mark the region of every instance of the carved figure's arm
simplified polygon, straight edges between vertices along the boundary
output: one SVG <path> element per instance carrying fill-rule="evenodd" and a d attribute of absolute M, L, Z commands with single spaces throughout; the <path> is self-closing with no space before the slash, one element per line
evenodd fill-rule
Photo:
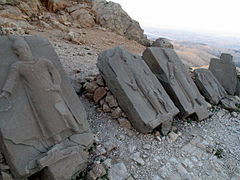
<path fill-rule="evenodd" d="M 56 91 L 61 91 L 61 86 L 60 88 L 61 82 L 61 77 L 58 71 L 54 66 L 52 62 L 48 60 L 45 60 L 47 63 L 48 70 L 52 77 L 52 80 L 54 85 L 51 90 Z"/>
<path fill-rule="evenodd" d="M 174 78 L 174 66 L 172 62 L 168 62 L 167 64 L 169 75 L 169 80 L 175 79 Z"/>
<path fill-rule="evenodd" d="M 18 68 L 17 64 L 12 64 L 14 65 L 11 65 L 9 73 L 6 81 L 2 89 L 2 91 L 0 95 L 0 97 L 4 97 L 8 98 L 13 92 L 13 90 L 16 84 L 18 77 Z"/>

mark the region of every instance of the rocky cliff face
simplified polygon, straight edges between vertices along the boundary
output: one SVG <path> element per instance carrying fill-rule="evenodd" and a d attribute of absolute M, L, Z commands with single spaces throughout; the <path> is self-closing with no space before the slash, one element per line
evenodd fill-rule
<path fill-rule="evenodd" d="M 67 32 L 69 27 L 83 28 L 87 28 L 97 26 L 101 26 L 128 38 L 136 41 L 144 45 L 149 45 L 149 42 L 140 26 L 138 22 L 134 20 L 123 10 L 119 4 L 102 0 L 30 0 L 32 1 L 24 0 L 21 1 L 17 0 L 0 0 L 0 16 L 1 34 L 22 33 L 31 29 L 34 29 L 34 26 L 38 25 L 45 28 L 55 28 Z"/>

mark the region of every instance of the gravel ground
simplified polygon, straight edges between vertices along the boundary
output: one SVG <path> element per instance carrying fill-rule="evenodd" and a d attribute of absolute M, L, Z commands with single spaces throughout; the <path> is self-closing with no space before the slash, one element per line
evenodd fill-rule
<path fill-rule="evenodd" d="M 240 112 L 235 112 L 231 113 L 215 106 L 210 112 L 212 114 L 211 118 L 201 122 L 196 122 L 189 120 L 185 121 L 178 119 L 174 119 L 174 128 L 170 135 L 165 137 L 154 134 L 141 134 L 133 129 L 121 128 L 116 120 L 113 120 L 110 115 L 99 111 L 97 106 L 89 102 L 84 97 L 80 97 L 87 111 L 92 131 L 96 135 L 94 149 L 90 160 L 96 163 L 100 163 L 109 159 L 113 162 L 123 162 L 127 168 L 128 173 L 133 179 L 146 180 L 150 179 L 153 180 L 170 179 L 174 180 L 181 179 L 211 179 L 222 180 L 230 179 L 235 180 L 240 179 Z M 97 56 L 97 51 L 88 47 L 71 44 L 63 42 L 53 42 L 54 46 L 67 73 L 71 76 L 75 70 L 79 70 L 80 79 L 88 76 L 98 74 L 96 66 Z M 108 152 L 109 144 L 116 149 Z"/>

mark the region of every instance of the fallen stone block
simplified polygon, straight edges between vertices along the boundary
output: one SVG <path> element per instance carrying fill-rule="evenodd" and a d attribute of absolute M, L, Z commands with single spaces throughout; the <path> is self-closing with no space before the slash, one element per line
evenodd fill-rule
<path fill-rule="evenodd" d="M 93 139 L 90 132 L 85 109 L 73 89 L 62 67 L 58 57 L 48 40 L 39 36 L 28 36 L 24 37 L 14 36 L 2 36 L 0 39 L 0 102 L 0 147 L 9 166 L 14 179 L 24 179 L 44 169 L 51 169 L 45 172 L 51 172 L 53 176 L 52 180 L 56 180 L 58 176 L 64 174 L 65 179 L 70 179 L 71 168 L 67 167 L 70 159 L 78 154 L 78 159 L 76 159 L 76 163 L 72 168 L 77 167 L 72 173 L 76 170 L 83 170 L 82 167 L 86 164 L 87 154 L 82 150 L 92 145 Z M 62 171 L 57 172 L 55 168 L 61 164 Z M 56 144 L 63 144 L 60 148 L 56 148 Z M 88 134 L 88 138 L 85 140 L 86 134 Z M 48 159 L 51 155 L 52 160 Z"/>
<path fill-rule="evenodd" d="M 151 131 L 162 123 L 166 121 L 171 121 L 172 119 L 179 111 L 175 106 L 165 91 L 160 83 L 143 60 L 140 56 L 134 55 L 130 53 L 122 48 L 118 47 L 102 52 L 99 56 L 97 65 L 99 69 L 101 74 L 110 90 L 119 103 L 119 105 L 126 114 L 128 118 L 131 122 L 133 126 L 139 131 L 143 133 L 147 133 Z"/>
<path fill-rule="evenodd" d="M 198 90 L 198 89 L 188 73 L 186 68 L 173 49 L 168 48 L 150 47 L 145 50 L 143 54 L 143 58 L 153 72 L 161 83 L 168 94 L 180 111 L 180 115 L 185 118 L 196 113 L 198 120 L 202 120 L 208 117 L 208 114 L 206 102 Z"/>
<path fill-rule="evenodd" d="M 233 56 L 229 54 L 221 54 L 221 55 L 220 59 L 214 59 L 216 58 L 211 59 L 209 67 L 209 69 L 220 83 L 224 88 L 228 94 L 233 95 L 235 94 L 237 85 L 237 75 L 236 68 L 233 62 Z"/>
<path fill-rule="evenodd" d="M 199 90 L 202 94 L 210 103 L 214 104 L 218 104 L 220 100 L 226 96 L 227 94 L 223 87 L 222 86 L 214 76 L 208 69 L 196 69 L 195 71 L 194 69 L 194 74 L 195 82 Z"/>

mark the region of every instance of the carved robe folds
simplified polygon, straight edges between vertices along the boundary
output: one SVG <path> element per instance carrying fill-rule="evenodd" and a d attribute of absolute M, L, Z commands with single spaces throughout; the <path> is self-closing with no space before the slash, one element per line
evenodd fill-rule
<path fill-rule="evenodd" d="M 84 149 L 89 147 L 92 142 L 92 137 L 87 120 L 86 113 L 82 105 L 70 84 L 61 65 L 57 55 L 49 42 L 45 39 L 38 36 L 30 36 L 20 39 L 19 42 L 24 41 L 23 46 L 27 44 L 30 48 L 33 56 L 33 61 L 22 61 L 20 56 L 12 49 L 13 45 L 13 41 L 6 36 L 0 38 L 0 91 L 10 93 L 10 98 L 0 98 L 0 129 L 1 151 L 3 152 L 12 173 L 16 179 L 26 178 L 37 172 L 41 171 L 42 176 L 46 179 L 51 179 L 55 180 L 64 177 L 64 179 L 70 179 L 73 174 L 85 167 L 88 156 Z M 6 109 L 10 103 L 11 108 Z M 63 169 L 57 172 L 56 169 Z"/>

